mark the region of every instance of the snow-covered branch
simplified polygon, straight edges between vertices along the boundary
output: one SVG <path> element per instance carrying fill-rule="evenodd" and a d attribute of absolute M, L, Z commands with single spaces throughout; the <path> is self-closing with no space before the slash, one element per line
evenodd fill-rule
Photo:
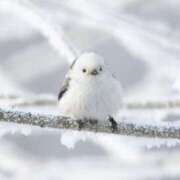
<path fill-rule="evenodd" d="M 136 101 L 132 102 L 134 101 L 130 102 L 124 102 L 124 107 L 126 107 L 128 109 L 165 109 L 180 108 L 180 100 L 176 99 L 178 100 L 167 100 L 151 101 L 145 101 L 143 102 L 139 101 L 139 102 L 137 101 L 135 102 Z"/>
<path fill-rule="evenodd" d="M 112 124 L 107 120 L 103 121 L 95 120 L 90 119 L 76 120 L 66 117 L 58 116 L 46 115 L 42 115 L 22 112 L 14 111 L 9 111 L 1 109 L 0 110 L 0 121 L 3 122 L 9 122 L 21 124 L 32 125 L 42 127 L 61 129 L 80 130 L 93 132 L 104 133 L 110 133 L 122 135 L 148 137 L 170 138 L 175 138 L 179 139 L 180 137 L 180 128 L 176 127 L 168 127 L 162 126 L 160 127 L 148 125 L 139 125 L 132 123 L 121 122 L 117 123 L 117 127 L 115 131 L 112 128 Z"/>
<path fill-rule="evenodd" d="M 37 95 L 24 94 L 20 95 L 14 94 L 4 94 L 6 95 L 0 94 L 0 105 L 5 106 L 14 106 L 18 107 L 33 106 L 56 106 L 57 104 L 57 97 L 56 97 L 52 95 L 41 94 Z"/>

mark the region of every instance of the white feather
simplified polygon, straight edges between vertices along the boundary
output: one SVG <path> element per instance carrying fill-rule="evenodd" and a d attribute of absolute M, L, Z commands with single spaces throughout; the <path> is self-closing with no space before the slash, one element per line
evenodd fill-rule
<path fill-rule="evenodd" d="M 122 89 L 120 84 L 112 75 L 107 69 L 107 67 L 104 63 L 104 61 L 102 57 L 94 53 L 85 53 L 79 57 L 67 76 L 71 79 L 68 89 L 62 97 L 59 102 L 59 106 L 61 114 L 67 116 L 74 118 L 93 118 L 101 120 L 105 120 L 107 117 L 109 115 L 114 117 L 121 105 Z M 99 74 L 93 75 L 90 73 L 94 70 L 98 70 Z M 83 69 L 86 69 L 86 72 L 82 73 Z M 102 70 L 99 68 L 102 67 Z"/>

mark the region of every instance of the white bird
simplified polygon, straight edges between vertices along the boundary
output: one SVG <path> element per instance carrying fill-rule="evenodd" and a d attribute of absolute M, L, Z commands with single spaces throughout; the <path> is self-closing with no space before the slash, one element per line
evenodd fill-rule
<path fill-rule="evenodd" d="M 120 82 L 109 72 L 107 67 L 104 62 L 104 58 L 94 53 L 90 52 L 82 54 L 79 58 L 75 60 L 71 66 L 69 71 L 66 76 L 58 97 L 59 103 L 60 112 L 62 115 L 70 117 L 76 119 L 93 119 L 104 120 L 108 117 L 111 122 L 115 122 L 114 117 L 120 108 L 122 104 L 122 90 Z"/>

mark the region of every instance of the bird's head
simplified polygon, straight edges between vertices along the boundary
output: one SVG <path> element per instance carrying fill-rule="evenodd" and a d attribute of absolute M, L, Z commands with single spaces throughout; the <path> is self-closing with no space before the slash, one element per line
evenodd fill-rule
<path fill-rule="evenodd" d="M 91 78 L 100 76 L 104 73 L 105 69 L 104 59 L 100 56 L 94 53 L 90 52 L 91 53 L 85 53 L 80 56 L 72 65 L 71 68 L 73 75 L 74 75 L 79 78 Z"/>

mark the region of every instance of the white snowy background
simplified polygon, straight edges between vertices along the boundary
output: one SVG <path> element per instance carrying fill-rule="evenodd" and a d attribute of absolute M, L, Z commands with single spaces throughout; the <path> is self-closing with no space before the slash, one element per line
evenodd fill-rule
<path fill-rule="evenodd" d="M 111 70 L 122 83 L 124 90 L 124 100 L 135 101 L 178 99 L 180 90 L 180 0 L 174 0 L 93 0 L 89 1 L 85 0 L 0 0 L 0 94 L 52 94 L 57 96 L 60 86 L 69 65 L 76 56 L 85 51 L 95 51 L 104 57 Z M 174 140 L 143 138 L 121 136 L 46 129 L 11 124 L 0 123 L 0 180 L 39 180 L 104 179 L 180 179 L 180 149 L 179 140 Z M 142 111 L 122 112 L 138 123 L 147 123 L 159 125 L 166 124 L 179 125 L 180 113 L 176 110 L 146 110 Z M 28 107 L 19 110 L 38 112 L 49 114 L 58 114 L 57 107 Z M 7 107 L 9 108 L 20 109 L 17 107 Z"/>

